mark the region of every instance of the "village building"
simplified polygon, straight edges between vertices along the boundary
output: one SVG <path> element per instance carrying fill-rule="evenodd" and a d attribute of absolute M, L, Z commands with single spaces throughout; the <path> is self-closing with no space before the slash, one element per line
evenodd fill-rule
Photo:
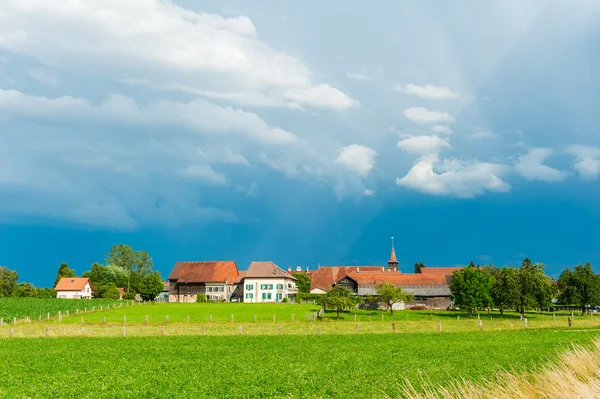
<path fill-rule="evenodd" d="M 57 298 L 72 299 L 92 299 L 93 287 L 89 278 L 61 278 L 57 284 L 54 288 Z"/>
<path fill-rule="evenodd" d="M 205 262 L 177 262 L 173 268 L 169 276 L 169 302 L 196 302 L 198 295 L 205 295 L 207 300 L 212 301 L 230 301 L 235 290 L 236 286 L 236 281 L 239 275 L 236 263 L 233 261 L 207 261 Z"/>
<path fill-rule="evenodd" d="M 252 303 L 275 302 L 282 302 L 285 298 L 294 303 L 297 291 L 296 283 L 297 279 L 292 276 L 292 274 L 283 270 L 272 262 L 252 262 L 241 281 L 243 288 L 243 301 Z"/>
<path fill-rule="evenodd" d="M 398 309 L 413 308 L 446 309 L 451 305 L 451 292 L 449 287 L 453 272 L 461 268 L 444 268 L 424 267 L 419 274 L 403 274 L 399 269 L 395 251 L 393 244 L 387 266 L 323 266 L 311 273 L 311 294 L 323 294 L 335 286 L 343 287 L 362 297 L 376 296 L 376 288 L 378 284 L 385 282 L 402 288 L 404 292 L 414 295 L 414 300 L 407 303 L 395 304 L 394 308 Z"/>

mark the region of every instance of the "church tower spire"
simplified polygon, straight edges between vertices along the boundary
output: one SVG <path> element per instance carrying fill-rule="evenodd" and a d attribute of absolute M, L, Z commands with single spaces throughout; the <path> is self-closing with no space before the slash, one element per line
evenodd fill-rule
<path fill-rule="evenodd" d="M 394 237 L 391 238 L 392 242 L 392 246 L 391 251 L 390 258 L 388 261 L 388 271 L 398 271 L 398 264 L 399 264 L 396 257 L 394 246 Z"/>

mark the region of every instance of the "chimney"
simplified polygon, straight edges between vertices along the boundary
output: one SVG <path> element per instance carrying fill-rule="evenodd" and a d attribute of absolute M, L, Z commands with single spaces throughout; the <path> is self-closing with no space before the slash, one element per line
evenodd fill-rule
<path fill-rule="evenodd" d="M 288 272 L 291 272 L 292 268 L 291 266 L 288 266 Z"/>
<path fill-rule="evenodd" d="M 296 269 L 296 271 L 300 272 L 301 270 L 301 266 L 297 266 Z"/>
<path fill-rule="evenodd" d="M 359 271 L 359 267 L 357 267 L 356 270 L 357 273 L 361 272 Z"/>
<path fill-rule="evenodd" d="M 307 265 L 306 269 L 306 273 L 309 273 L 309 268 Z"/>
<path fill-rule="evenodd" d="M 382 267 L 382 272 L 385 272 L 385 267 Z"/>

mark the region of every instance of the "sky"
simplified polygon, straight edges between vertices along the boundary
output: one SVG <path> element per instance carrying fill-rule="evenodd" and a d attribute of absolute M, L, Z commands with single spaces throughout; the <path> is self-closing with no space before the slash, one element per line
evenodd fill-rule
<path fill-rule="evenodd" d="M 526 257 L 545 264 L 551 276 L 582 261 L 600 265 L 600 87 L 600 3 L 593 1 L 504 0 L 439 2 L 429 0 L 364 2 L 333 1 L 138 0 L 2 0 L 0 19 L 0 264 L 19 271 L 22 281 L 50 287 L 62 261 L 81 273 L 100 261 L 113 244 L 124 243 L 149 252 L 157 269 L 166 277 L 177 260 L 235 260 L 242 271 L 253 261 L 271 260 L 283 267 L 331 265 L 386 265 L 393 235 L 401 271 L 412 272 L 415 261 L 434 267 L 477 263 L 516 266 Z"/>

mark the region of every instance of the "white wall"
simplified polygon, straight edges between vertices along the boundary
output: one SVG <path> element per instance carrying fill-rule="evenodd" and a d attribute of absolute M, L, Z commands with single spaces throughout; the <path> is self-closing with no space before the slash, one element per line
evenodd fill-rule
<path fill-rule="evenodd" d="M 289 295 L 297 293 L 296 285 L 294 280 L 282 277 L 276 278 L 254 278 L 244 278 L 243 283 L 243 301 L 246 302 L 256 303 L 267 302 L 281 302 L 285 298 L 289 298 Z M 261 288 L 262 285 L 272 285 L 273 289 Z M 278 284 L 284 285 L 282 289 L 277 289 Z M 248 297 L 248 294 L 253 294 L 252 298 Z M 262 298 L 265 293 L 266 298 Z M 287 286 L 291 284 L 291 288 Z"/>
<path fill-rule="evenodd" d="M 92 291 L 90 286 L 87 282 L 83 290 L 79 291 L 57 291 L 57 298 L 74 299 L 91 299 L 92 295 Z"/>

